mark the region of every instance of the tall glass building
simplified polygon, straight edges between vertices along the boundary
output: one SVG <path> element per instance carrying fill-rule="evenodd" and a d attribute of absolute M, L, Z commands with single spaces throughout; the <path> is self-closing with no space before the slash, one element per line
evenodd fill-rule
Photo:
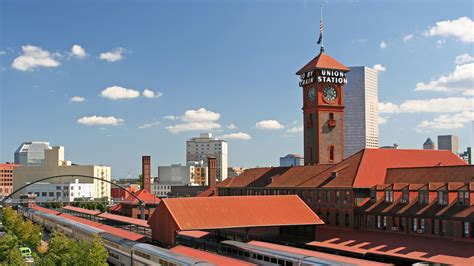
<path fill-rule="evenodd" d="M 346 158 L 364 148 L 379 148 L 378 106 L 378 81 L 377 70 L 367 67 L 361 66 L 359 67 L 350 67 L 350 72 L 346 73 L 348 81 L 345 87 L 345 95 L 344 140 L 344 157 Z"/>
<path fill-rule="evenodd" d="M 19 164 L 25 166 L 44 166 L 45 150 L 49 150 L 52 148 L 48 142 L 23 142 L 16 151 L 14 155 L 14 163 Z"/>

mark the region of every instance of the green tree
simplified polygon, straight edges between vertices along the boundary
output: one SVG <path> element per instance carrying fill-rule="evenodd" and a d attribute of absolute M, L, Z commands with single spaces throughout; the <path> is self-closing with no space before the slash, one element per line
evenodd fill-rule
<path fill-rule="evenodd" d="M 71 239 L 60 233 L 56 232 L 51 235 L 49 243 L 49 248 L 42 260 L 41 259 L 40 265 L 76 265 L 80 258 L 79 253 L 79 248 L 77 242 Z"/>
<path fill-rule="evenodd" d="M 94 235 L 94 241 L 90 242 L 81 241 L 79 244 L 79 250 L 81 250 L 81 259 L 82 257 L 81 263 L 84 265 L 107 266 L 109 264 L 107 263 L 108 253 L 101 239 L 98 235 Z"/>
<path fill-rule="evenodd" d="M 22 266 L 27 265 L 24 261 L 20 251 L 18 248 L 13 248 L 9 253 L 5 261 L 5 264 L 3 265 L 16 266 Z"/>
<path fill-rule="evenodd" d="M 18 243 L 17 239 L 12 235 L 9 233 L 6 234 L 0 238 L 0 262 L 2 262 L 6 261 L 11 251 L 17 247 Z"/>

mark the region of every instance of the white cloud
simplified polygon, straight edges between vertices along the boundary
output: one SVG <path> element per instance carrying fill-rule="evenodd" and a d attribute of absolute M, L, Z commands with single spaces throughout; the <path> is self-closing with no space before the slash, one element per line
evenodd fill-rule
<path fill-rule="evenodd" d="M 73 45 L 71 49 L 71 55 L 72 55 L 80 59 L 86 58 L 87 54 L 84 48 L 79 45 Z"/>
<path fill-rule="evenodd" d="M 385 49 L 387 47 L 387 43 L 384 41 L 383 40 L 380 44 L 380 48 Z"/>
<path fill-rule="evenodd" d="M 216 122 L 220 119 L 220 114 L 203 108 L 200 108 L 196 110 L 189 110 L 185 111 L 184 115 L 179 117 L 173 116 L 168 116 L 164 118 L 171 120 L 180 120 L 185 123 L 181 123 L 174 125 L 167 126 L 166 129 L 172 133 L 176 133 L 188 131 L 196 131 L 198 130 L 207 131 L 221 128 L 221 125 Z"/>
<path fill-rule="evenodd" d="M 22 55 L 15 58 L 11 65 L 11 67 L 18 70 L 23 71 L 33 70 L 39 67 L 57 67 L 60 65 L 59 61 L 55 60 L 55 56 L 51 54 L 47 51 L 39 47 L 30 45 L 25 45 L 27 46 L 22 46 Z"/>
<path fill-rule="evenodd" d="M 85 98 L 80 96 L 73 96 L 70 100 L 70 102 L 84 102 L 85 100 Z"/>
<path fill-rule="evenodd" d="M 470 43 L 474 42 L 474 21 L 467 17 L 462 17 L 455 20 L 449 20 L 436 22 L 436 25 L 432 27 L 424 33 L 427 37 L 428 36 L 455 37 L 463 42 Z"/>
<path fill-rule="evenodd" d="M 456 57 L 455 62 L 458 65 L 460 65 L 468 63 L 474 62 L 474 57 L 466 53 L 465 53 Z"/>
<path fill-rule="evenodd" d="M 285 127 L 278 122 L 279 121 L 273 120 L 265 120 L 256 123 L 256 128 L 260 130 L 276 130 L 284 128 Z"/>
<path fill-rule="evenodd" d="M 436 42 L 436 46 L 437 48 L 441 48 L 445 45 L 446 41 L 444 39 L 442 40 L 437 40 Z"/>
<path fill-rule="evenodd" d="M 303 126 L 294 126 L 296 127 L 292 127 L 286 130 L 287 133 L 298 133 L 303 132 Z"/>
<path fill-rule="evenodd" d="M 471 123 L 474 119 L 474 112 L 470 111 L 466 111 L 453 115 L 441 115 L 436 118 L 432 121 L 422 121 L 417 127 L 416 131 L 421 132 L 435 130 L 450 129 L 463 128 L 466 123 Z"/>
<path fill-rule="evenodd" d="M 378 112 L 381 113 L 398 113 L 399 111 L 399 107 L 397 104 L 389 103 L 391 102 L 386 103 L 380 102 L 378 104 Z"/>
<path fill-rule="evenodd" d="M 232 123 L 226 126 L 228 127 L 226 128 L 231 129 L 236 129 L 237 127 Z"/>
<path fill-rule="evenodd" d="M 6 54 L 6 51 L 2 50 L 0 50 L 0 55 L 2 55 Z"/>
<path fill-rule="evenodd" d="M 232 133 L 223 135 L 218 138 L 229 139 L 233 139 L 246 140 L 250 140 L 251 138 L 251 136 L 249 134 L 241 132 L 237 132 L 239 133 Z"/>
<path fill-rule="evenodd" d="M 124 48 L 118 47 L 120 48 L 116 48 L 108 52 L 102 53 L 100 54 L 100 58 L 101 60 L 105 60 L 109 62 L 114 62 L 122 60 L 124 58 L 123 55 L 126 51 L 126 49 Z"/>
<path fill-rule="evenodd" d="M 447 113 L 460 112 L 474 110 L 474 98 L 456 97 L 452 97 L 448 98 L 440 98 L 421 100 L 407 100 L 399 105 L 388 102 L 389 103 L 379 103 L 378 108 L 379 113 L 443 113 Z"/>
<path fill-rule="evenodd" d="M 386 124 L 388 121 L 389 116 L 378 116 L 378 124 Z"/>
<path fill-rule="evenodd" d="M 468 63 L 470 64 L 457 65 L 452 73 L 447 74 L 449 75 L 442 76 L 427 83 L 421 82 L 417 83 L 415 90 L 420 91 L 438 91 L 452 93 L 462 93 L 466 91 L 472 90 L 474 82 L 474 63 Z"/>
<path fill-rule="evenodd" d="M 113 100 L 126 99 L 131 99 L 139 97 L 140 93 L 139 91 L 131 89 L 124 88 L 119 86 L 112 86 L 107 88 L 101 92 L 101 96 L 105 98 Z"/>
<path fill-rule="evenodd" d="M 189 123 L 184 123 L 168 126 L 165 128 L 168 130 L 172 133 L 177 133 L 189 131 L 199 131 L 197 130 L 207 131 L 219 128 L 222 126 L 217 123 L 213 122 L 187 122 Z"/>
<path fill-rule="evenodd" d="M 153 127 L 161 124 L 161 122 L 157 121 L 155 122 L 153 122 L 142 125 L 137 128 L 142 129 Z"/>
<path fill-rule="evenodd" d="M 200 108 L 196 110 L 187 110 L 182 118 L 183 122 L 200 122 L 211 121 L 215 121 L 219 120 L 220 116 L 220 114 L 215 112 L 209 111 L 204 108 Z"/>
<path fill-rule="evenodd" d="M 163 119 L 172 120 L 176 120 L 179 118 L 173 115 L 169 115 L 162 118 L 165 118 Z"/>
<path fill-rule="evenodd" d="M 112 116 L 107 117 L 97 116 L 93 116 L 78 118 L 77 123 L 89 126 L 97 125 L 101 125 L 118 126 L 123 124 L 124 123 L 124 119 L 116 118 Z"/>
<path fill-rule="evenodd" d="M 162 96 L 163 95 L 162 93 L 158 91 L 159 92 L 155 92 L 151 90 L 147 89 L 145 89 L 142 93 L 143 96 L 147 98 L 158 98 Z"/>
<path fill-rule="evenodd" d="M 406 42 L 412 39 L 413 39 L 414 35 L 412 34 L 407 34 L 409 35 L 405 35 L 403 38 L 404 41 Z"/>
<path fill-rule="evenodd" d="M 382 66 L 384 65 L 379 64 L 375 64 L 373 67 L 374 70 L 375 68 L 375 70 L 384 72 L 386 71 L 386 67 Z"/>

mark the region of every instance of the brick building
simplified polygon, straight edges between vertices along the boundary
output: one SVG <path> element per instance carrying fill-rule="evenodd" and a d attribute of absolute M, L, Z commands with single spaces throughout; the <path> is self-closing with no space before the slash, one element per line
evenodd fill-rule
<path fill-rule="evenodd" d="M 4 197 L 9 195 L 9 194 L 13 192 L 13 169 L 20 165 L 8 162 L 4 164 L 0 164 L 0 197 Z"/>
<path fill-rule="evenodd" d="M 462 160 L 450 151 L 424 150 L 407 150 L 365 149 L 339 163 L 292 167 L 257 168 L 248 170 L 238 177 L 227 179 L 217 185 L 217 192 L 213 195 L 224 196 L 253 195 L 281 195 L 296 194 L 330 227 L 342 227 L 352 229 L 384 230 L 419 235 L 418 227 L 428 228 L 428 223 L 433 222 L 437 228 L 444 227 L 446 231 L 435 230 L 433 234 L 427 231 L 420 234 L 468 240 L 473 242 L 474 201 L 468 199 L 474 198 L 474 167 L 466 165 Z M 404 202 L 401 197 L 403 189 L 408 189 L 412 199 Z M 398 208 L 383 208 L 396 203 Z M 388 195 L 389 203 L 384 201 L 385 193 Z M 428 201 L 425 201 L 425 195 L 429 191 Z M 391 230 L 396 225 L 398 230 Z M 442 201 L 444 205 L 435 204 Z M 407 230 L 413 227 L 417 230 Z M 417 197 L 424 197 L 420 201 Z M 444 200 L 438 199 L 439 195 Z M 386 215 L 381 211 L 387 211 Z"/>

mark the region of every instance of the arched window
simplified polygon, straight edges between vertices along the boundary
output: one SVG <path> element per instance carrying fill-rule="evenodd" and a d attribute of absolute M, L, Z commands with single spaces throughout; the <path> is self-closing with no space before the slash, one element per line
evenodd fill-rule
<path fill-rule="evenodd" d="M 331 145 L 329 149 L 329 161 L 332 161 L 330 162 L 334 161 L 335 153 L 335 146 L 333 145 Z"/>

